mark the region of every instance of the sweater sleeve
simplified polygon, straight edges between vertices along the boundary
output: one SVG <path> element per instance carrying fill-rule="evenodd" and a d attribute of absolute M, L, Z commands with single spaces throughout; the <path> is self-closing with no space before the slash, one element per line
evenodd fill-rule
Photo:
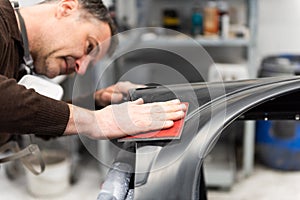
<path fill-rule="evenodd" d="M 18 85 L 15 79 L 8 79 L 7 77 L 0 75 L 0 123 L 0 132 L 6 132 L 14 134 L 30 134 L 43 135 L 58 136 L 63 134 L 67 125 L 69 118 L 70 111 L 67 103 L 60 101 L 54 100 L 44 96 L 37 93 L 32 89 L 26 89 L 24 86 Z"/>

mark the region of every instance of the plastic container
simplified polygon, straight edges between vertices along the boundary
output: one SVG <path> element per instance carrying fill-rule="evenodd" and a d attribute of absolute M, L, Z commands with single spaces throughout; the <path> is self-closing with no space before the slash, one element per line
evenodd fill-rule
<path fill-rule="evenodd" d="M 163 27 L 165 28 L 172 29 L 178 31 L 180 30 L 180 21 L 178 11 L 174 9 L 167 9 L 163 10 Z"/>
<path fill-rule="evenodd" d="M 257 155 L 260 161 L 267 166 L 277 169 L 284 170 L 300 170 L 300 125 L 299 121 L 293 120 L 283 120 L 265 121 L 257 121 L 256 126 L 256 139 Z M 300 56 L 294 55 L 290 55 L 287 54 L 283 55 L 277 55 L 265 57 L 262 61 L 259 73 L 259 77 L 291 76 L 297 74 L 299 70 Z"/>
<path fill-rule="evenodd" d="M 219 16 L 219 34 L 222 39 L 228 39 L 229 37 L 229 29 L 230 23 L 229 10 L 229 6 L 227 2 L 225 1 L 220 1 L 218 2 Z"/>
<path fill-rule="evenodd" d="M 26 170 L 27 186 L 30 194 L 36 197 L 55 197 L 64 193 L 65 193 L 70 186 L 70 176 L 71 162 L 66 152 L 52 150 L 42 151 L 42 156 L 46 165 L 45 171 L 41 174 L 37 176 L 33 174 L 28 170 Z"/>
<path fill-rule="evenodd" d="M 196 5 L 193 7 L 193 11 L 191 19 L 192 19 L 192 23 L 191 34 L 193 36 L 202 35 L 203 33 L 203 14 L 202 14 L 200 5 Z"/>
<path fill-rule="evenodd" d="M 295 75 L 299 75 L 300 73 L 300 55 L 282 54 L 280 55 L 274 55 L 265 57 L 262 61 L 261 64 L 259 72 L 259 77 L 269 77 L 280 76 Z"/>
<path fill-rule="evenodd" d="M 283 170 L 300 170 L 300 126 L 299 122 L 295 121 L 257 121 L 256 132 L 256 146 L 258 153 L 259 160 L 264 164 L 272 168 Z"/>
<path fill-rule="evenodd" d="M 204 9 L 204 35 L 208 35 L 206 36 L 213 35 L 218 35 L 219 29 L 219 15 L 217 5 L 218 4 L 214 1 L 208 1 Z"/>

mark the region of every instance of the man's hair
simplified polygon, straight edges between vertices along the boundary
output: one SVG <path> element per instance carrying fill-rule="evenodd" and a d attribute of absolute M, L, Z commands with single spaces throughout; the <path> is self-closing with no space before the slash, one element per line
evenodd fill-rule
<path fill-rule="evenodd" d="M 99 20 L 108 24 L 109 25 L 112 37 L 111 38 L 111 43 L 107 53 L 110 57 L 113 54 L 118 44 L 118 37 L 115 35 L 118 33 L 116 24 L 114 22 L 107 8 L 103 3 L 102 0 L 78 0 L 79 4 L 83 7 L 81 8 L 86 11 L 94 17 Z M 44 1 L 40 3 L 48 3 L 57 1 L 59 0 L 44 0 Z"/>

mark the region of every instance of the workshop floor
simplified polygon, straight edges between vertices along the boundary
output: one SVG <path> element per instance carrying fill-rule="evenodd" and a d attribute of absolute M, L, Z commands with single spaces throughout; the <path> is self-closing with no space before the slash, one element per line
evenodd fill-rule
<path fill-rule="evenodd" d="M 300 172 L 284 172 L 272 170 L 263 166 L 257 165 L 252 175 L 236 182 L 230 191 L 208 190 L 208 200 L 283 200 L 291 200 L 300 199 Z M 0 168 L 0 199 L 11 200 L 21 199 L 26 200 L 84 200 L 95 200 L 99 191 L 99 174 L 96 166 L 92 166 L 85 168 L 86 170 L 82 171 L 81 178 L 77 184 L 58 197 L 44 198 L 35 198 L 28 194 L 26 187 L 26 180 L 22 179 L 12 182 L 7 180 L 3 168 Z"/>
<path fill-rule="evenodd" d="M 80 176 L 80 180 L 73 186 L 68 189 L 63 193 L 59 195 L 50 197 L 44 198 L 39 197 L 39 198 L 30 195 L 26 186 L 26 179 L 24 175 L 13 181 L 9 181 L 5 175 L 4 168 L 0 167 L 0 200 L 59 200 L 96 200 L 97 198 L 100 186 L 100 182 L 99 174 L 97 166 L 93 165 L 85 165 L 83 170 L 81 172 Z"/>
<path fill-rule="evenodd" d="M 300 171 L 294 172 L 289 172 L 274 170 L 260 165 L 256 165 L 253 174 L 250 176 L 237 181 L 229 191 L 215 190 L 208 190 L 208 200 L 271 200 L 291 200 L 300 199 Z"/>

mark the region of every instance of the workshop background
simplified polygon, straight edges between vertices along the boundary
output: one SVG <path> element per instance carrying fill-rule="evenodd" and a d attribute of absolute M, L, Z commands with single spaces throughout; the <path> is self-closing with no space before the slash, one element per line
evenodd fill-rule
<path fill-rule="evenodd" d="M 231 80 L 286 75 L 293 75 L 296 71 L 287 71 L 283 66 L 299 66 L 297 61 L 300 54 L 300 0 L 225 0 L 219 1 L 197 0 L 104 0 L 115 16 L 121 31 L 150 26 L 169 28 L 190 36 L 202 45 L 212 58 L 222 76 L 223 80 Z M 225 130 L 229 134 L 223 134 L 219 141 L 204 162 L 204 170 L 209 200 L 249 200 L 256 199 L 260 200 L 271 199 L 300 199 L 300 140 L 298 136 L 298 122 L 292 121 L 279 122 L 265 121 L 235 122 Z M 107 168 L 97 161 L 81 144 L 80 140 L 76 136 L 72 137 L 46 141 L 35 139 L 46 148 L 67 151 L 70 158 L 67 162 L 62 162 L 60 168 L 42 182 L 37 182 L 17 163 L 10 163 L 0 166 L 0 199 L 52 199 L 67 200 L 96 199 Z M 131 66 L 141 65 L 138 76 L 129 74 L 126 78 L 131 81 L 141 83 L 145 81 L 163 84 L 170 84 L 177 83 L 178 79 L 168 76 L 168 71 L 161 72 L 158 65 L 151 70 L 147 61 L 140 58 L 144 55 L 151 52 L 134 52 L 121 58 L 103 80 L 103 85 L 109 85 L 119 80 L 123 73 L 130 70 Z M 98 149 L 98 153 L 109 161 L 111 157 L 112 146 L 108 141 L 95 141 L 90 145 Z M 193 55 L 197 56 L 197 52 L 179 37 L 167 35 L 163 37 L 174 45 Z M 61 78 L 60 82 L 64 89 L 65 99 L 72 97 L 74 76 Z M 199 69 L 203 76 L 192 81 L 218 81 L 209 67 Z M 284 142 L 285 155 L 272 155 L 268 145 L 272 144 L 281 148 Z M 221 23 L 205 22 L 205 15 L 213 15 L 217 9 L 223 13 L 218 15 Z M 21 6 L 27 6 L 40 2 L 41 0 L 21 0 Z M 205 23 L 215 23 L 211 29 L 205 27 Z M 263 71 L 271 65 L 274 71 Z M 154 55 L 160 59 L 164 60 L 164 55 Z M 158 41 L 164 46 L 164 39 Z M 153 38 L 153 33 L 146 38 Z M 110 156 L 104 156 L 109 152 Z M 170 65 L 175 64 L 170 61 Z"/>

